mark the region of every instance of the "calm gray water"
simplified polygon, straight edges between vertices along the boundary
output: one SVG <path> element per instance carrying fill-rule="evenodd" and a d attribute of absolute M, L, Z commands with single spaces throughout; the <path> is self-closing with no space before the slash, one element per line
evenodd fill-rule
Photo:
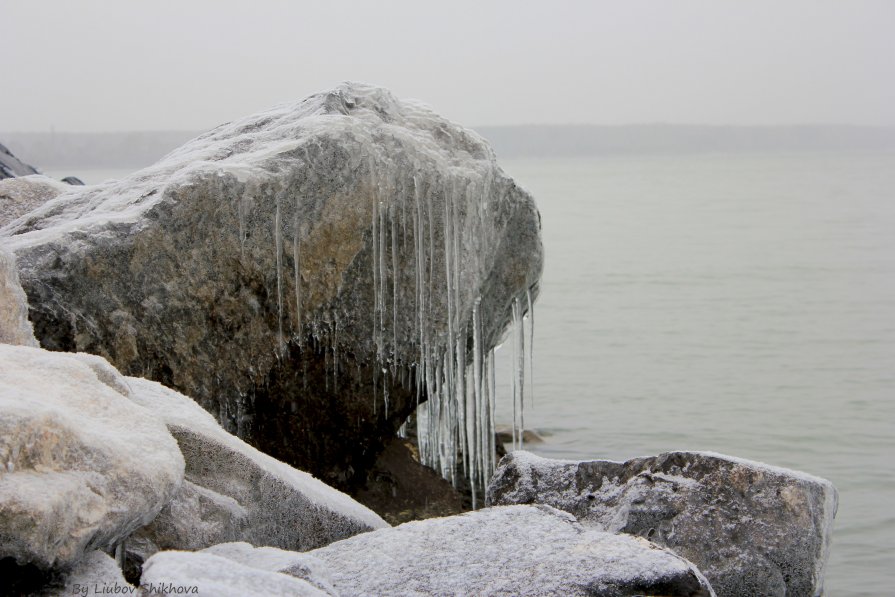
<path fill-rule="evenodd" d="M 535 406 L 526 410 L 526 424 L 547 434 L 547 443 L 529 446 L 536 453 L 554 457 L 623 459 L 678 449 L 713 450 L 798 469 L 831 479 L 841 492 L 826 586 L 828 596 L 891 595 L 892 566 L 895 562 L 895 212 L 895 155 L 796 155 L 724 156 L 599 158 L 502 162 L 506 170 L 534 194 L 541 209 L 547 261 L 535 313 Z M 127 174 L 121 171 L 75 172 L 89 183 Z M 498 374 L 508 381 L 510 364 L 506 347 Z M 510 402 L 499 405 L 509 423 Z"/>
<path fill-rule="evenodd" d="M 683 156 L 679 157 L 622 157 L 503 162 L 504 168 L 535 196 L 541 211 L 547 259 L 535 313 L 534 407 L 526 410 L 526 425 L 547 433 L 547 442 L 528 449 L 552 457 L 624 459 L 678 449 L 712 450 L 806 471 L 832 480 L 841 494 L 826 582 L 828 596 L 890 595 L 895 551 L 895 211 L 895 155 Z M 509 379 L 510 360 L 503 354 L 498 374 Z M 508 423 L 511 403 L 499 405 Z"/>

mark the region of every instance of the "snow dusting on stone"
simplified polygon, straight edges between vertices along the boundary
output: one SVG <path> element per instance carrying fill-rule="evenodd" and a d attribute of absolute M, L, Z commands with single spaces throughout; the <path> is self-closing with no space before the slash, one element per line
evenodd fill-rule
<path fill-rule="evenodd" d="M 357 536 L 311 552 L 329 565 L 336 590 L 345 595 L 577 595 L 605 596 L 634 594 L 635 589 L 647 594 L 695 595 L 706 596 L 714 594 L 694 566 L 685 560 L 640 538 L 602 533 L 582 527 L 571 515 L 548 507 L 517 506 L 492 508 L 456 516 L 412 522 L 393 528 Z"/>

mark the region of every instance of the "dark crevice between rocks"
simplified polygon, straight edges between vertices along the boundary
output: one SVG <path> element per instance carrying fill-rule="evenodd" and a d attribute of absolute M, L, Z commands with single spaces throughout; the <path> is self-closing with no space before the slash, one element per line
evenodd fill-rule
<path fill-rule="evenodd" d="M 64 587 L 64 574 L 58 571 L 45 571 L 32 564 L 19 565 L 13 557 L 0 558 L 0 595 L 7 597 L 32 596 L 44 594 L 61 593 Z"/>

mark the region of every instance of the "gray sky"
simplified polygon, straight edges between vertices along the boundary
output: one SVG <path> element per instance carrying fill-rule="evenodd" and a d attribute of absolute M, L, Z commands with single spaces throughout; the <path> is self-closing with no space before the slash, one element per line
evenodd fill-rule
<path fill-rule="evenodd" d="M 731 124 L 849 123 L 895 125 L 895 0 L 742 0 L 542 2 L 467 1 L 295 2 L 266 0 L 224 1 L 72 1 L 0 0 L 0 131 L 94 131 L 203 129 L 280 102 L 294 100 L 349 79 L 389 86 L 399 97 L 421 98 L 443 114 L 466 125 L 565 123 L 619 124 L 649 122 Z"/>

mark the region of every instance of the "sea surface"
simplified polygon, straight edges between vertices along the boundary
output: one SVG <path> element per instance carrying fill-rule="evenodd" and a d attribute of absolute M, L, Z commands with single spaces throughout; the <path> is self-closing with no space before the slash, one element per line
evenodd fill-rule
<path fill-rule="evenodd" d="M 805 471 L 831 480 L 838 488 L 840 501 L 826 577 L 826 594 L 833 597 L 891 595 L 895 558 L 895 155 L 731 155 L 727 154 L 502 161 L 505 170 L 534 195 L 541 210 L 546 262 L 535 310 L 533 406 L 526 404 L 525 425 L 541 432 L 547 441 L 526 448 L 545 457 L 618 460 L 680 449 L 711 450 Z M 510 380 L 509 344 L 502 347 L 498 375 Z M 505 399 L 498 406 L 503 422 L 511 421 L 512 403 Z"/>
<path fill-rule="evenodd" d="M 826 580 L 826 594 L 832 597 L 891 595 L 895 554 L 895 154 L 704 155 L 502 160 L 503 168 L 535 196 L 541 211 L 546 262 L 535 310 L 533 405 L 526 404 L 525 425 L 542 433 L 546 441 L 526 448 L 547 457 L 620 460 L 679 449 L 711 450 L 801 470 L 830 479 L 838 487 L 840 500 Z M 509 344 L 499 352 L 502 399 L 498 418 L 511 422 Z M 90 183 L 123 176 L 127 171 L 69 171 Z"/>

